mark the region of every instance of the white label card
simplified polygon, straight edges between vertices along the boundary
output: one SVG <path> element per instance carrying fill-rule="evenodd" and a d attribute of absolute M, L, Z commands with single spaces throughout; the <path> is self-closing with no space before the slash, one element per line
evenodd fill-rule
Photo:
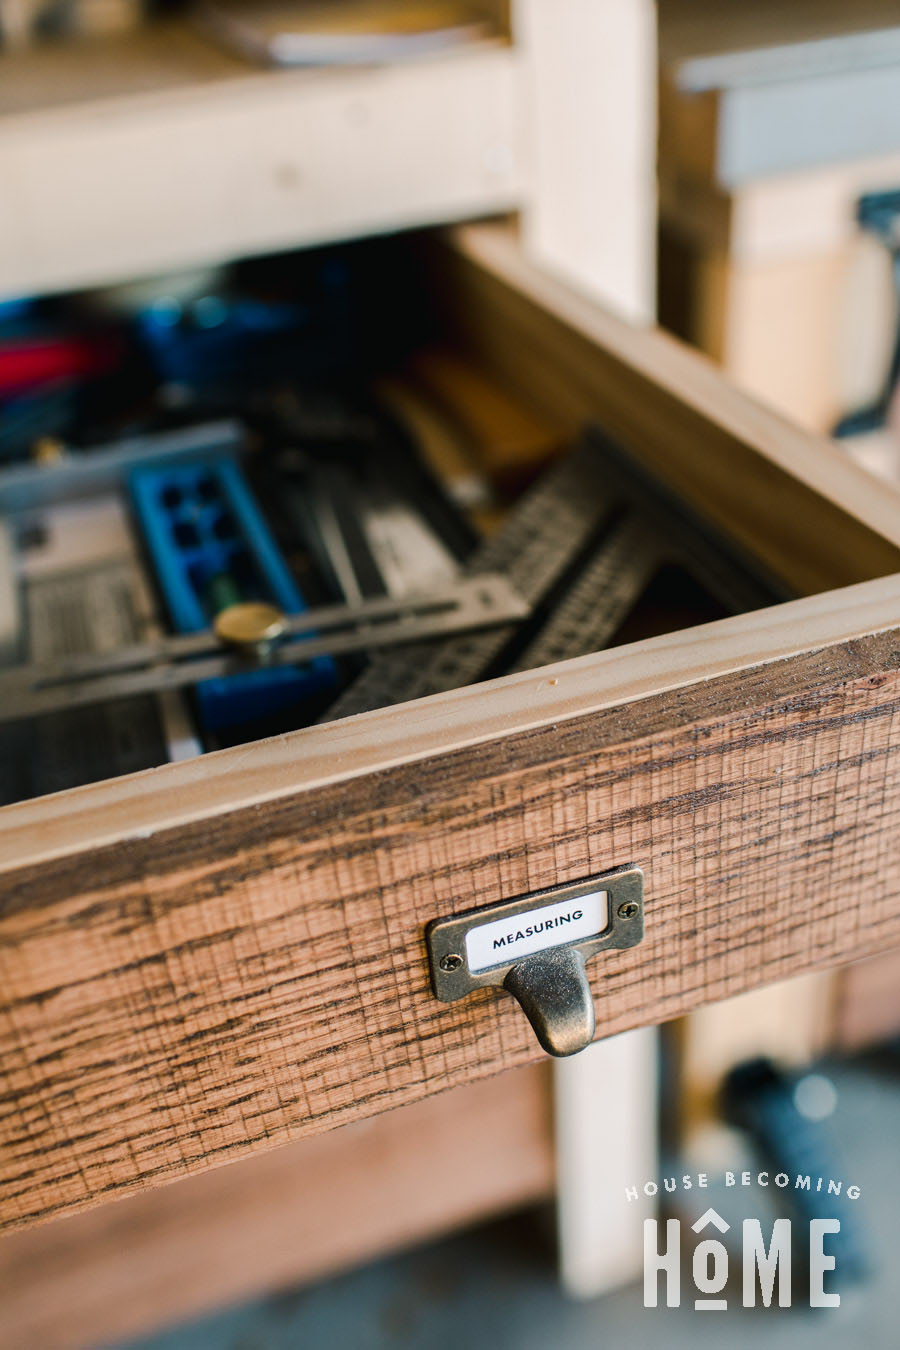
<path fill-rule="evenodd" d="M 465 942 L 469 972 L 478 973 L 498 965 L 510 963 L 543 950 L 597 936 L 607 928 L 609 915 L 608 891 L 602 890 L 573 899 L 558 902 L 474 927 L 467 932 Z"/>

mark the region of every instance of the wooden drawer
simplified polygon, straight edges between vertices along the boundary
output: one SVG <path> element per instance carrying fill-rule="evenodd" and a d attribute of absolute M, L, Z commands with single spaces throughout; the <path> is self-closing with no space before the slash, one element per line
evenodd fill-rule
<path fill-rule="evenodd" d="M 799 432 L 729 388 L 709 363 L 657 332 L 631 329 L 528 266 L 505 227 L 461 229 L 431 248 L 431 304 L 446 338 L 464 345 L 492 374 L 574 434 L 591 418 L 604 426 L 805 598 L 760 612 L 0 810 L 3 885 L 0 921 L 0 1045 L 5 1093 L 0 1201 L 4 1225 L 20 1225 L 191 1173 L 397 1106 L 540 1056 L 530 1028 L 513 1000 L 485 990 L 451 1006 L 430 991 L 423 930 L 430 919 L 635 862 L 646 872 L 646 936 L 637 949 L 606 953 L 589 965 L 600 1036 L 659 1020 L 788 975 L 864 956 L 900 942 L 900 732 L 895 727 L 900 674 L 900 495 L 868 478 L 827 443 Z"/>

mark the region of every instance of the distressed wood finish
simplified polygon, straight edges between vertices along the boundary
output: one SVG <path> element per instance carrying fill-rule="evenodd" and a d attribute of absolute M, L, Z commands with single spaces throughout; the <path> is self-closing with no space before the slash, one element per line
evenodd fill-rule
<path fill-rule="evenodd" d="M 3 921 L 0 1037 L 5 1083 L 2 1213 L 6 1224 L 21 1223 L 247 1155 L 256 1148 L 309 1134 L 536 1057 L 536 1044 L 517 1006 L 504 995 L 484 993 L 448 1007 L 429 993 L 422 929 L 427 919 L 636 860 L 647 870 L 647 933 L 642 947 L 591 962 L 600 1035 L 647 1023 L 797 972 L 868 954 L 900 940 L 900 742 L 894 725 L 900 696 L 900 635 L 891 633 L 449 753 L 260 804 L 252 812 L 238 811 L 10 873 Z"/>
<path fill-rule="evenodd" d="M 555 1182 L 547 1064 L 539 1064 L 463 1086 L 444 1095 L 257 1156 L 234 1167 L 217 1169 L 40 1227 L 5 1234 L 0 1240 L 3 1350 L 81 1350 L 146 1335 L 210 1309 L 310 1281 L 354 1263 L 550 1196 Z"/>

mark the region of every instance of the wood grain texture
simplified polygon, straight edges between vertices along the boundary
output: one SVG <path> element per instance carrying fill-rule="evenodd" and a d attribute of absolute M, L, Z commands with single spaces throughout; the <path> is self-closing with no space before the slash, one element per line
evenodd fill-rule
<path fill-rule="evenodd" d="M 427 920 L 632 861 L 647 869 L 647 934 L 641 947 L 591 962 L 600 1036 L 664 1018 L 794 973 L 863 956 L 900 942 L 900 737 L 900 636 L 894 632 L 718 680 L 266 803 L 8 874 L 0 933 L 0 1055 L 4 1086 L 0 1212 L 6 1225 L 21 1224 L 248 1155 L 258 1149 L 363 1117 L 538 1056 L 531 1032 L 513 1000 L 491 991 L 445 1006 L 430 993 L 422 931 Z"/>
<path fill-rule="evenodd" d="M 446 1094 L 221 1168 L 39 1227 L 0 1238 L 0 1294 L 3 1350 L 76 1350 L 145 1335 L 209 1309 L 306 1282 L 367 1258 L 550 1196 L 554 1180 L 548 1065 L 540 1064 L 465 1085 Z"/>

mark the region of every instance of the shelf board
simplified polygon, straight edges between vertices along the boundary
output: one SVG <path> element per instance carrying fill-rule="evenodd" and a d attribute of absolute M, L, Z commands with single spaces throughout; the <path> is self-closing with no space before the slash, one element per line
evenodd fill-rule
<path fill-rule="evenodd" d="M 291 247 L 501 212 L 519 205 L 522 175 L 518 143 L 518 60 L 516 50 L 500 40 L 487 40 L 389 67 L 276 71 L 252 67 L 206 41 L 187 24 L 168 22 L 127 34 L 0 57 L 0 177 L 6 186 L 0 204 L 0 297 L 93 286 Z"/>

